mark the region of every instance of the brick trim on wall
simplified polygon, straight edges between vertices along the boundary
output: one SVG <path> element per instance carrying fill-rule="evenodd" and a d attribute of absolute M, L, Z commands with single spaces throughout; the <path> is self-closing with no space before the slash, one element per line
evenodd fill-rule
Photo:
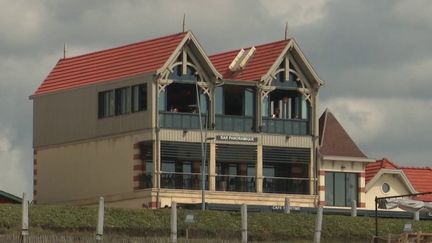
<path fill-rule="evenodd" d="M 33 199 L 34 197 L 33 202 L 36 203 L 37 187 L 37 163 L 38 165 L 37 158 L 37 150 L 34 150 L 33 153 Z"/>
<path fill-rule="evenodd" d="M 133 190 L 139 190 L 140 188 L 140 177 L 145 166 L 142 162 L 141 158 L 140 149 L 140 143 L 134 143 L 133 145 L 133 149 L 134 153 L 132 157 L 133 161 L 133 179 L 132 177 L 133 183 Z"/>

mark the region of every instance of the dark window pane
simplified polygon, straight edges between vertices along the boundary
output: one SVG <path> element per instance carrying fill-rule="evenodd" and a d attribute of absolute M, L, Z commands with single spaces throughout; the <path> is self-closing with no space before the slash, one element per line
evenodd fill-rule
<path fill-rule="evenodd" d="M 243 87 L 233 86 L 228 86 L 224 87 L 224 109 L 225 115 L 230 115 L 243 116 L 244 114 L 244 89 Z"/>
<path fill-rule="evenodd" d="M 346 206 L 350 206 L 352 202 L 352 200 L 356 200 L 358 202 L 357 198 L 358 192 L 358 179 L 357 174 L 351 173 L 347 173 L 346 176 Z"/>
<path fill-rule="evenodd" d="M 215 92 L 215 113 L 219 115 L 222 115 L 223 113 L 223 103 L 224 99 L 223 94 L 223 88 L 219 86 L 220 87 L 216 87 Z"/>
<path fill-rule="evenodd" d="M 115 90 L 115 99 L 116 115 L 126 114 L 130 112 L 131 108 L 131 91 L 130 87 L 126 87 L 124 88 L 120 88 Z"/>
<path fill-rule="evenodd" d="M 140 84 L 142 85 L 137 85 L 132 87 L 133 91 L 132 92 L 132 110 L 133 112 L 137 112 L 147 110 L 147 85 L 145 84 Z M 161 100 L 161 95 L 160 98 Z"/>
<path fill-rule="evenodd" d="M 333 206 L 334 204 L 334 173 L 330 172 L 326 172 L 325 177 L 325 197 L 326 205 L 329 206 Z"/>
<path fill-rule="evenodd" d="M 333 200 L 335 201 L 334 205 L 337 206 L 345 206 L 346 198 L 345 199 L 346 192 L 345 177 L 345 173 L 335 173 L 334 180 L 335 199 Z"/>
<path fill-rule="evenodd" d="M 253 88 L 246 88 L 245 91 L 245 108 L 244 115 L 247 116 L 252 116 L 254 115 L 255 105 L 255 92 Z"/>
<path fill-rule="evenodd" d="M 108 91 L 100 92 L 98 95 L 98 103 L 99 101 L 98 108 L 98 114 L 100 118 L 112 116 L 114 115 L 114 92 L 115 91 L 112 90 Z"/>

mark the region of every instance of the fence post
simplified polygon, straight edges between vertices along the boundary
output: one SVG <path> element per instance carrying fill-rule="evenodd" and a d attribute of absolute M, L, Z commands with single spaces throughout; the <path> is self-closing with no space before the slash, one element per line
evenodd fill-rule
<path fill-rule="evenodd" d="M 317 213 L 316 222 L 314 238 L 314 243 L 320 243 L 321 231 L 322 227 L 323 209 L 323 207 L 319 205 Z"/>
<path fill-rule="evenodd" d="M 288 197 L 285 198 L 285 202 L 284 213 L 286 214 L 290 214 L 290 201 Z"/>
<path fill-rule="evenodd" d="M 420 220 L 420 210 L 416 211 L 413 213 L 413 220 L 418 221 Z"/>
<path fill-rule="evenodd" d="M 247 243 L 247 206 L 246 204 L 242 204 L 241 209 L 241 223 L 242 241 L 240 242 L 244 243 Z"/>
<path fill-rule="evenodd" d="M 352 217 L 356 217 L 357 215 L 357 202 L 356 200 L 352 200 L 351 211 L 351 215 Z"/>
<path fill-rule="evenodd" d="M 21 233 L 22 239 L 24 242 L 24 240 L 28 234 L 29 225 L 28 214 L 28 204 L 27 195 L 24 191 L 22 201 L 22 231 Z"/>
<path fill-rule="evenodd" d="M 102 241 L 103 237 L 103 233 L 104 217 L 104 198 L 102 197 L 100 197 L 99 201 L 98 216 L 96 234 L 96 240 L 98 241 Z"/>
<path fill-rule="evenodd" d="M 171 215 L 170 219 L 171 227 L 171 238 L 170 236 L 171 243 L 176 243 L 177 241 L 177 206 L 176 202 L 172 201 L 171 206 Z"/>

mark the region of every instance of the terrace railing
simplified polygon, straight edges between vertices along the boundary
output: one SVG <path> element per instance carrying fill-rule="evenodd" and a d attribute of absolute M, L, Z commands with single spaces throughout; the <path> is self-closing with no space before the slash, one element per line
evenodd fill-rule
<path fill-rule="evenodd" d="M 216 126 L 215 129 L 218 130 L 228 131 L 245 132 L 253 132 L 254 130 L 254 118 L 251 116 L 243 116 L 221 115 L 216 115 L 215 119 L 216 118 L 215 122 Z"/>
<path fill-rule="evenodd" d="M 200 190 L 201 190 L 201 174 L 199 173 L 191 173 L 169 172 L 162 172 L 161 175 L 161 188 L 177 189 Z M 204 179 L 205 179 L 205 189 L 208 190 L 208 179 L 207 174 Z"/>
<path fill-rule="evenodd" d="M 250 176 L 230 175 L 217 175 L 216 178 L 216 190 L 219 191 L 226 191 L 247 192 L 256 192 L 256 183 L 255 176 Z"/>
<path fill-rule="evenodd" d="M 309 178 L 296 178 L 276 177 L 264 177 L 263 180 L 263 192 L 269 193 L 292 194 L 309 194 Z"/>
<path fill-rule="evenodd" d="M 189 129 L 200 129 L 199 117 L 197 113 L 177 112 L 170 112 L 160 111 L 159 113 L 160 127 L 163 128 Z M 201 118 L 203 122 L 202 124 L 204 128 L 205 127 L 206 127 L 207 116 L 206 114 L 202 114 Z"/>
<path fill-rule="evenodd" d="M 275 133 L 291 135 L 308 135 L 310 134 L 309 127 L 309 120 L 295 119 L 285 119 L 275 118 L 263 117 L 262 120 L 262 132 L 269 133 Z"/>

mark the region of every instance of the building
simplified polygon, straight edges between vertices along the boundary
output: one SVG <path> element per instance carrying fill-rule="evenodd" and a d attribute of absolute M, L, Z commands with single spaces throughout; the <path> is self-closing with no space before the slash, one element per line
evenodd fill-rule
<path fill-rule="evenodd" d="M 356 183 L 360 206 L 363 206 L 364 163 L 369 161 L 363 154 L 333 154 L 323 147 L 318 154 L 320 143 L 318 128 L 319 90 L 324 83 L 318 76 L 293 38 L 208 56 L 193 34 L 189 31 L 159 38 L 74 57 L 61 59 L 32 96 L 34 111 L 34 198 L 39 203 L 71 203 L 83 205 L 96 203 L 99 196 L 104 196 L 108 205 L 127 207 L 153 207 L 170 205 L 172 199 L 180 203 L 201 203 L 201 163 L 205 160 L 205 197 L 207 203 L 270 205 L 281 205 L 288 196 L 293 206 L 315 206 L 323 202 L 324 175 L 339 177 L 348 173 Z M 321 139 L 325 144 L 330 135 L 325 130 Z M 324 122 L 324 128 L 329 127 L 330 122 Z"/>
<path fill-rule="evenodd" d="M 432 192 L 432 168 L 428 167 L 408 167 L 400 166 L 387 159 L 387 157 L 367 165 L 366 170 L 366 200 L 367 208 L 373 209 L 375 206 L 375 197 L 381 197 L 403 195 L 426 192 Z M 432 202 L 432 194 L 427 194 L 416 197 L 416 199 L 428 202 Z"/>
<path fill-rule="evenodd" d="M 332 113 L 327 109 L 322 115 L 319 120 L 320 134 L 320 145 L 319 152 L 320 156 L 319 181 L 319 192 L 320 204 L 325 206 L 342 207 L 351 207 L 353 199 L 357 202 L 357 206 L 366 207 L 365 188 L 365 172 L 366 166 L 375 160 L 370 159 L 361 151 Z"/>
<path fill-rule="evenodd" d="M 0 191 L 0 204 L 18 204 L 22 202 L 21 198 L 20 198 L 16 196 L 1 190 Z"/>

